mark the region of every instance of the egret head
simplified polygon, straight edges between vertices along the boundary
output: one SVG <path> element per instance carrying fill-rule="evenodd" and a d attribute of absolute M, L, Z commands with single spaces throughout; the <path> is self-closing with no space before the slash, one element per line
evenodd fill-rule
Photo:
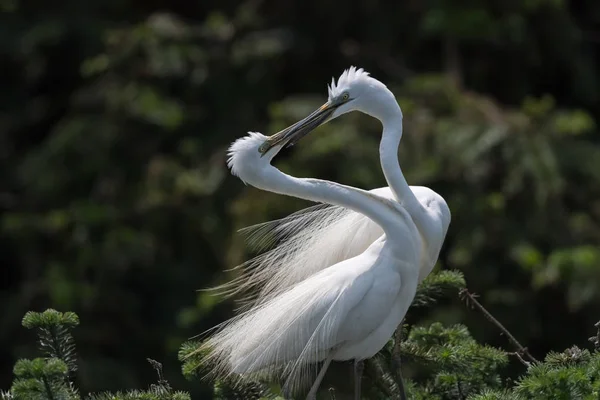
<path fill-rule="evenodd" d="M 392 92 L 381 82 L 369 76 L 369 73 L 360 68 L 351 67 L 343 72 L 336 83 L 334 79 L 328 89 L 328 101 L 304 119 L 269 137 L 259 149 L 260 154 L 264 154 L 271 148 L 279 144 L 290 145 L 294 144 L 317 127 L 339 116 L 352 111 L 359 111 L 381 120 L 385 119 L 389 115 L 398 115 L 399 107 Z"/>

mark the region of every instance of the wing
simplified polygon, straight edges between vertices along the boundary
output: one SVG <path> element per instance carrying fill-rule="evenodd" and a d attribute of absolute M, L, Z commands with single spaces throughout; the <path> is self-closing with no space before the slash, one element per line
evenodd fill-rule
<path fill-rule="evenodd" d="M 240 276 L 233 280 L 212 290 L 227 297 L 241 294 L 242 310 L 258 302 L 264 302 L 295 284 L 341 261 L 349 259 L 362 253 L 378 238 L 383 234 L 383 229 L 364 215 L 339 206 L 317 205 L 295 213 L 285 218 L 245 228 L 242 232 L 248 235 L 248 241 L 255 249 L 267 251 L 235 268 L 241 271 Z M 393 199 L 392 191 L 387 186 L 370 191 L 380 196 Z"/>
<path fill-rule="evenodd" d="M 239 379 L 253 379 L 259 377 L 278 375 L 286 376 L 293 386 L 309 373 L 310 364 L 324 359 L 337 344 L 349 334 L 340 331 L 349 312 L 357 306 L 373 286 L 373 274 L 359 267 L 371 264 L 376 257 L 362 255 L 338 264 L 314 275 L 277 296 L 226 322 L 216 334 L 203 344 L 200 351 L 209 351 L 204 363 L 209 364 L 214 374 L 218 377 L 228 376 L 240 374 Z"/>

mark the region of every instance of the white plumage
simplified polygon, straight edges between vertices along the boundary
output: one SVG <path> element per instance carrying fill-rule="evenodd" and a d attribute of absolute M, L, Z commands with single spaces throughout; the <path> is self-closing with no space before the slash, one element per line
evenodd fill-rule
<path fill-rule="evenodd" d="M 330 101 L 343 94 L 343 91 L 347 89 L 351 85 L 355 82 L 362 80 L 366 81 L 370 74 L 361 68 L 351 67 L 341 74 L 336 84 L 335 78 L 332 78 L 332 81 L 330 85 L 328 85 L 328 100 Z"/>
<path fill-rule="evenodd" d="M 285 291 L 264 301 L 226 323 L 204 346 L 212 351 L 207 361 L 213 361 L 217 374 L 239 374 L 247 378 L 281 373 L 287 379 L 286 388 L 293 390 L 302 382 L 311 363 L 326 360 L 366 359 L 372 356 L 384 346 L 402 319 L 415 294 L 418 277 L 418 265 L 421 254 L 420 236 L 408 213 L 395 202 L 380 198 L 361 190 L 325 181 L 291 178 L 270 165 L 270 157 L 261 158 L 257 150 L 267 137 L 254 133 L 232 144 L 229 164 L 233 172 L 245 182 L 261 188 L 319 201 L 336 201 L 365 212 L 382 224 L 389 234 L 398 239 L 391 243 L 383 236 L 369 246 L 365 252 L 316 273 Z"/>
<path fill-rule="evenodd" d="M 270 221 L 245 228 L 240 231 L 246 235 L 250 246 L 262 253 L 235 268 L 241 271 L 239 277 L 212 289 L 223 296 L 244 295 L 241 299 L 241 310 L 259 300 L 268 298 L 320 271 L 342 261 L 362 253 L 376 240 L 383 235 L 383 229 L 367 217 L 357 212 L 340 206 L 316 205 L 299 211 L 282 219 Z M 431 209 L 448 209 L 443 198 L 428 187 L 420 186 L 410 186 L 412 191 L 420 203 Z M 438 246 L 431 246 L 431 253 L 421 265 L 419 272 L 419 282 L 426 278 L 435 266 L 443 241 L 438 241 Z M 391 200 L 395 199 L 389 186 L 369 190 L 374 194 Z M 444 238 L 450 222 L 450 214 L 448 210 L 446 221 L 442 221 Z"/>
<path fill-rule="evenodd" d="M 363 214 L 337 205 L 317 205 L 297 212 L 282 219 L 263 223 L 243 229 L 242 233 L 247 233 L 250 244 L 263 253 L 235 268 L 242 272 L 236 279 L 213 289 L 217 293 L 228 296 L 243 294 L 242 309 L 279 293 L 317 272 L 361 253 L 384 233 L 382 228 Z M 384 145 L 383 141 L 380 150 L 382 165 L 400 189 L 400 197 L 396 197 L 391 187 L 384 187 L 371 190 L 373 194 L 392 200 L 397 200 L 410 206 L 410 211 L 423 238 L 426 254 L 420 266 L 419 281 L 423 280 L 435 267 L 451 218 L 450 210 L 443 197 L 428 187 L 420 186 L 407 186 L 397 161 L 397 145 Z M 389 118 L 387 113 L 371 109 L 382 101 L 395 101 L 392 96 L 376 101 L 381 97 L 364 95 L 365 91 L 391 94 L 383 84 L 372 78 L 363 69 L 351 67 L 343 72 L 336 85 L 335 79 L 328 87 L 329 101 L 343 94 L 350 86 L 363 96 L 359 105 L 336 111 L 337 116 L 353 110 L 364 112 L 390 125 L 394 123 L 394 118 Z M 398 108 L 400 119 L 400 129 L 402 115 Z M 373 100 L 375 104 L 366 104 Z"/>
<path fill-rule="evenodd" d="M 242 277 L 220 289 L 233 293 L 258 287 L 261 291 L 247 306 L 244 312 L 228 321 L 202 347 L 211 351 L 205 361 L 212 364 L 216 375 L 236 376 L 241 379 L 277 375 L 286 379 L 285 389 L 294 389 L 307 377 L 314 362 L 325 362 L 308 395 L 313 398 L 331 360 L 360 360 L 371 357 L 383 347 L 403 318 L 414 296 L 420 275 L 429 273 L 435 262 L 449 223 L 449 212 L 437 203 L 441 197 L 429 189 L 423 188 L 426 204 L 419 202 L 404 179 L 397 161 L 397 150 L 402 134 L 402 114 L 391 92 L 382 84 L 361 70 L 351 69 L 329 87 L 329 102 L 304 120 L 269 138 L 253 132 L 231 145 L 228 166 L 241 180 L 260 189 L 339 206 L 317 209 L 260 227 L 255 232 L 267 231 L 283 237 L 282 245 L 246 265 Z M 382 188 L 370 192 L 323 180 L 294 178 L 276 169 L 269 163 L 281 147 L 312 130 L 319 124 L 353 110 L 359 110 L 380 119 L 384 126 L 381 144 L 381 163 L 390 188 Z M 343 232 L 343 238 L 331 238 L 327 234 Z M 378 193 L 394 193 L 394 199 L 383 197 Z M 324 212 L 323 220 L 317 217 Z"/>

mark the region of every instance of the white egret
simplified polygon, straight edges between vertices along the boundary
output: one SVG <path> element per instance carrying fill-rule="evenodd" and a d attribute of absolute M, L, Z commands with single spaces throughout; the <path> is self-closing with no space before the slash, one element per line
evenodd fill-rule
<path fill-rule="evenodd" d="M 269 138 L 255 133 L 235 142 L 230 149 L 229 166 L 242 180 L 258 188 L 314 201 L 338 205 L 363 214 L 380 226 L 384 233 L 361 253 L 311 275 L 299 283 L 293 283 L 283 290 L 272 294 L 251 306 L 243 313 L 227 322 L 202 346 L 210 351 L 206 362 L 212 362 L 217 375 L 241 374 L 244 378 L 279 372 L 287 376 L 285 388 L 292 388 L 311 363 L 325 361 L 309 393 L 309 398 L 313 398 L 331 360 L 361 360 L 374 356 L 385 344 L 403 318 L 414 297 L 426 248 L 408 207 L 366 191 L 327 181 L 295 178 L 285 174 L 270 165 L 270 161 L 283 145 L 294 142 L 324 121 L 355 109 L 368 113 L 385 122 L 381 148 L 399 145 L 402 129 L 402 113 L 391 92 L 382 84 L 358 70 L 353 79 L 341 80 L 331 88 L 329 101 L 306 119 Z M 389 162 L 382 157 L 383 168 Z M 385 173 L 390 184 L 390 175 Z"/>
<path fill-rule="evenodd" d="M 380 226 L 364 215 L 353 210 L 339 206 L 329 206 L 317 205 L 300 211 L 282 219 L 259 224 L 245 229 L 250 235 L 250 240 L 264 250 L 280 239 L 276 246 L 239 266 L 242 272 L 239 277 L 214 289 L 224 294 L 230 295 L 242 293 L 246 294 L 247 305 L 266 300 L 325 268 L 362 253 L 384 233 Z M 386 87 L 363 70 L 351 67 L 339 77 L 337 84 L 333 81 L 329 89 L 329 100 L 325 107 L 341 94 L 344 89 L 360 81 L 368 94 L 378 98 L 374 104 L 356 103 L 323 119 L 312 121 L 312 128 L 353 110 L 368 114 L 380 120 L 384 130 L 400 130 L 397 136 L 380 142 L 380 159 L 383 171 L 389 186 L 370 190 L 373 194 L 398 201 L 408 210 L 422 237 L 425 256 L 420 264 L 419 281 L 423 280 L 435 266 L 451 220 L 451 213 L 443 197 L 425 186 L 408 186 L 398 162 L 398 146 L 402 132 L 402 114 L 393 96 L 377 97 L 378 92 L 390 92 Z M 391 111 L 387 113 L 373 112 L 373 107 L 378 108 L 379 102 L 385 102 Z"/>

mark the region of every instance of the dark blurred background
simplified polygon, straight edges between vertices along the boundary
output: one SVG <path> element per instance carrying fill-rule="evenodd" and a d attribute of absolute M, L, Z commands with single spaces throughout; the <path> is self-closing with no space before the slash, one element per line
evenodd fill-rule
<path fill-rule="evenodd" d="M 80 361 L 79 381 L 84 391 L 145 387 L 156 378 L 145 357 L 164 362 L 166 377 L 175 388 L 192 391 L 194 398 L 210 398 L 207 385 L 182 379 L 176 353 L 182 342 L 230 316 L 233 306 L 197 290 L 231 278 L 224 271 L 251 256 L 236 229 L 289 214 L 309 204 L 246 187 L 229 173 L 224 162 L 227 145 L 250 129 L 270 133 L 302 117 L 326 99 L 326 84 L 352 64 L 364 68 L 394 91 L 405 113 L 405 134 L 399 155 L 410 184 L 429 186 L 445 197 L 454 215 L 438 268 L 463 270 L 471 291 L 537 356 L 575 344 L 585 346 L 600 315 L 600 141 L 597 123 L 600 119 L 600 1 L 535 0 L 279 1 L 268 0 L 202 1 L 69 0 L 57 1 L 0 0 L 0 76 L 0 250 L 2 266 L 0 317 L 0 388 L 9 388 L 14 360 L 34 354 L 33 339 L 19 324 L 25 311 L 51 308 L 79 313 L 82 323 L 75 333 Z M 385 185 L 378 161 L 379 123 L 365 116 L 352 114 L 330 123 L 278 158 L 277 166 L 296 175 L 325 178 L 368 189 Z M 479 341 L 507 348 L 506 340 L 481 316 L 452 299 L 417 317 L 420 321 L 464 322 Z"/>

